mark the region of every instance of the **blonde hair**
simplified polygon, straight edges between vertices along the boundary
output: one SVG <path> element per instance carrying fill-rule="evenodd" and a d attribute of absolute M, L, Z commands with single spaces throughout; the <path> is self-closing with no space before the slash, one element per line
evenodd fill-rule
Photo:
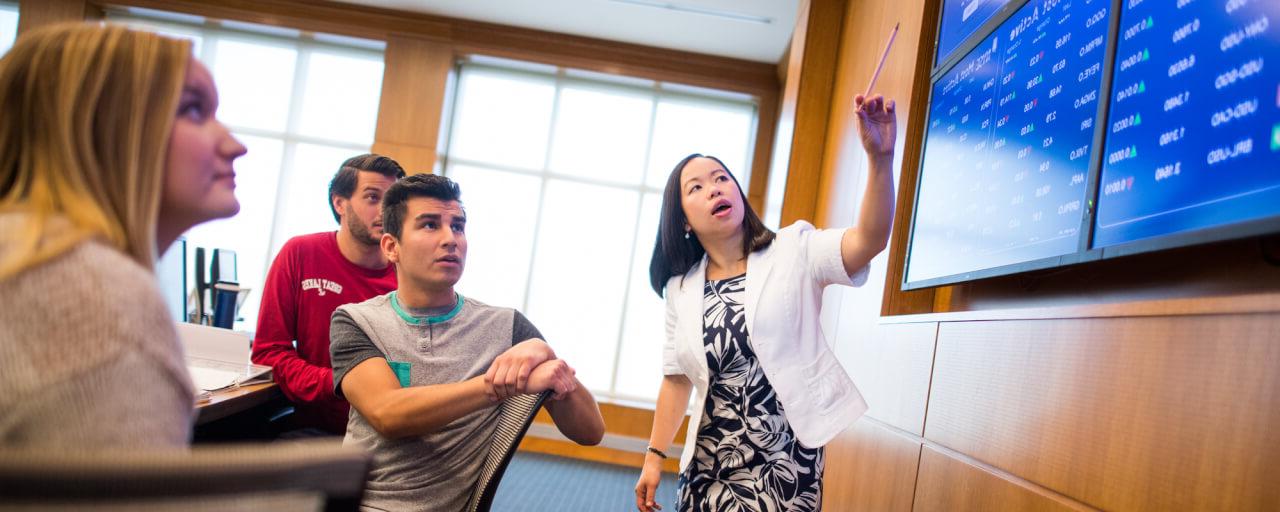
<path fill-rule="evenodd" d="M 0 213 L 25 213 L 24 227 L 0 235 L 0 243 L 8 246 L 0 263 L 0 281 L 63 254 L 85 239 L 95 238 L 123 252 L 150 270 L 156 257 L 156 230 L 166 165 L 167 150 L 191 50 L 188 42 L 121 27 L 80 23 L 55 25 L 24 34 L 0 61 L 0 153 Z"/>

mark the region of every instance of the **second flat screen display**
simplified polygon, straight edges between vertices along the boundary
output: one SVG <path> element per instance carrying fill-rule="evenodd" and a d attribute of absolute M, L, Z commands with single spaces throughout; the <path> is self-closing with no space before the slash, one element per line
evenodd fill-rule
<path fill-rule="evenodd" d="M 1078 252 L 1094 135 L 1107 42 L 1110 2 L 1106 0 L 1030 0 L 934 84 L 930 102 L 929 121 L 906 277 L 908 287 L 926 286 L 973 277 L 972 273 Z"/>
<path fill-rule="evenodd" d="M 1121 14 L 1106 144 L 1093 246 L 1102 248 L 1169 235 L 1227 228 L 1238 223 L 1280 216 L 1280 59 L 1280 0 L 1127 0 Z"/>

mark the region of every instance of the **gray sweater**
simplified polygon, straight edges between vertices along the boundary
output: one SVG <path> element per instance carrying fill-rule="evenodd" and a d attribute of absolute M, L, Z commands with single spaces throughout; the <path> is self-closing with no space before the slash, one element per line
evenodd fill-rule
<path fill-rule="evenodd" d="M 65 254 L 0 282 L 0 399 L 0 446 L 77 450 L 112 447 L 183 447 L 189 444 L 193 417 L 193 390 L 174 325 L 151 272 L 115 249 L 95 241 L 83 241 Z M 0 214 L 0 233 L 14 233 L 25 219 L 23 214 Z M 0 238 L 0 256 L 13 249 Z"/>

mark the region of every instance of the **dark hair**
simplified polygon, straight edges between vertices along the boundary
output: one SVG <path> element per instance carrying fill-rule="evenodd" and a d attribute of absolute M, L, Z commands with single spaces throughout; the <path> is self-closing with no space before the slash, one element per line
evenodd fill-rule
<path fill-rule="evenodd" d="M 398 239 L 402 236 L 403 223 L 407 214 L 407 200 L 414 197 L 428 197 L 443 201 L 461 201 L 460 197 L 461 193 L 458 184 L 443 175 L 423 174 L 412 175 L 399 180 L 390 187 L 383 197 L 382 206 L 382 216 L 383 230 Z"/>
<path fill-rule="evenodd" d="M 687 218 L 683 210 L 680 180 L 683 169 L 693 158 L 708 158 L 717 162 L 737 185 L 744 206 L 743 227 L 745 234 L 743 243 L 744 254 L 767 248 L 777 235 L 765 226 L 751 206 L 736 178 L 718 158 L 694 153 L 684 158 L 675 167 L 669 176 L 664 190 L 658 230 L 650 266 L 650 279 L 652 288 L 661 298 L 665 285 L 670 277 L 684 274 L 701 260 L 706 251 L 695 235 L 685 238 Z"/>
<path fill-rule="evenodd" d="M 347 159 L 342 165 L 329 184 L 328 201 L 335 220 L 340 222 L 339 213 L 333 205 L 333 197 L 339 197 L 350 199 L 355 191 L 359 171 L 375 172 L 384 176 L 398 179 L 403 178 L 406 174 L 402 167 L 394 160 L 388 157 L 376 154 L 364 154 Z"/>

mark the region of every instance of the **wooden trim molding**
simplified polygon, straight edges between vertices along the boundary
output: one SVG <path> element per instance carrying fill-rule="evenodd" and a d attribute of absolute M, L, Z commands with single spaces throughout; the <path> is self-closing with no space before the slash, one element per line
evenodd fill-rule
<path fill-rule="evenodd" d="M 21 35 L 27 31 L 38 27 L 62 22 L 90 20 L 103 18 L 101 9 L 85 0 L 19 0 L 19 24 L 17 28 L 17 34 Z"/>
<path fill-rule="evenodd" d="M 628 451 L 599 446 L 582 446 L 566 440 L 558 440 L 527 436 L 520 445 L 521 450 L 638 468 L 642 466 L 646 455 L 642 452 Z M 598 404 L 606 426 L 606 435 L 634 439 L 648 439 L 653 420 L 653 410 L 603 402 Z M 664 471 L 673 472 L 678 471 L 680 453 L 673 450 L 666 453 L 670 456 L 664 463 Z M 685 416 L 673 439 L 673 443 L 679 444 L 685 441 L 689 418 Z M 535 418 L 535 423 L 549 426 L 555 424 L 544 408 Z"/>
<path fill-rule="evenodd" d="M 219 19 L 228 19 L 303 30 L 382 40 L 399 35 L 452 45 L 458 54 L 476 53 L 540 62 L 589 70 L 740 92 L 763 97 L 778 89 L 775 64 L 764 63 L 550 32 L 373 7 L 351 5 L 325 0 L 221 0 L 217 1 L 185 0 L 88 0 L 101 7 L 137 7 L 183 13 Z"/>
<path fill-rule="evenodd" d="M 921 449 L 914 505 L 918 510 L 979 510 L 997 512 L 1009 512 L 1033 510 L 1049 512 L 1092 511 L 1096 509 L 1053 491 L 983 464 L 937 445 L 926 445 Z"/>
<path fill-rule="evenodd" d="M 909 100 L 909 115 L 906 121 L 906 138 L 902 154 L 894 224 L 888 251 L 887 275 L 884 285 L 884 298 L 881 305 L 881 315 L 897 315 L 935 312 L 935 289 L 907 291 L 901 290 L 911 229 L 919 167 L 922 152 L 928 112 L 928 97 L 931 89 L 930 76 L 941 6 L 941 0 L 926 0 L 916 54 L 916 64 L 912 96 Z"/>
<path fill-rule="evenodd" d="M 222 19 L 387 41 L 387 61 L 374 150 L 394 157 L 412 171 L 429 172 L 440 149 L 436 147 L 444 98 L 444 80 L 454 59 L 474 53 L 748 94 L 757 98 L 759 107 L 749 201 L 762 212 L 779 110 L 780 84 L 775 63 L 757 62 L 502 25 L 319 0 L 57 0 L 91 6 L 95 9 L 137 7 Z"/>
<path fill-rule="evenodd" d="M 764 212 L 771 164 L 774 150 L 773 144 L 778 122 L 780 91 L 775 89 L 769 94 L 759 96 L 757 114 L 757 123 L 751 169 L 751 178 L 749 184 L 742 184 L 748 187 L 748 202 L 757 213 L 762 216 Z"/>
<path fill-rule="evenodd" d="M 845 0 L 811 0 L 799 11 L 802 18 L 792 39 L 792 45 L 802 49 L 800 69 L 787 69 L 789 80 L 798 80 L 798 93 L 795 103 L 794 128 L 790 145 L 791 150 L 781 213 L 781 227 L 799 220 L 814 220 L 818 201 L 828 127 L 846 5 Z"/>
<path fill-rule="evenodd" d="M 921 442 L 918 438 L 902 435 L 877 423 L 863 420 L 855 423 L 830 442 L 825 448 L 827 464 L 822 498 L 825 509 L 839 511 L 911 512 L 913 496 L 917 479 Z"/>
<path fill-rule="evenodd" d="M 888 324 L 934 322 L 1000 321 L 1015 320 L 1070 319 L 1126 317 L 1175 316 L 1228 314 L 1280 313 L 1280 292 L 1239 295 L 1162 299 L 1116 303 L 1103 303 L 1033 308 L 969 311 L 882 317 L 879 323 Z"/>

